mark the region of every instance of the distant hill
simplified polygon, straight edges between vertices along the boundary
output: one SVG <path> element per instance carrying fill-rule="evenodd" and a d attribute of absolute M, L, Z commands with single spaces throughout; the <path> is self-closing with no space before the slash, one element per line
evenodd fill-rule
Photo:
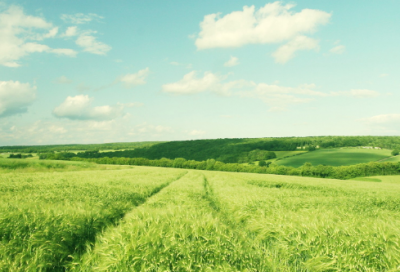
<path fill-rule="evenodd" d="M 218 139 L 201 140 L 164 142 L 145 147 L 122 151 L 108 152 L 89 152 L 79 153 L 78 156 L 84 158 L 117 157 L 157 159 L 166 158 L 172 159 L 179 158 L 184 158 L 187 160 L 203 161 L 209 159 L 214 159 L 225 163 L 248 162 L 251 156 L 250 152 L 257 150 L 266 151 L 284 151 L 307 150 L 313 150 L 317 147 L 322 148 L 352 147 L 363 146 L 378 146 L 382 148 L 394 149 L 400 146 L 400 137 L 378 136 L 322 136 L 318 137 L 293 137 L 271 138 Z"/>

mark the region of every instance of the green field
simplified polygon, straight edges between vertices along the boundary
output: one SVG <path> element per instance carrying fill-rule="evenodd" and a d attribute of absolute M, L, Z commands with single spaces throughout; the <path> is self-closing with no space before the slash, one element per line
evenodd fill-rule
<path fill-rule="evenodd" d="M 48 167 L 39 164 L 23 168 L 3 167 L 0 173 L 0 271 L 361 271 L 398 271 L 400 262 L 400 176 L 371 177 L 366 180 L 335 180 L 284 176 L 131 166 L 122 169 L 79 162 L 69 163 L 46 161 Z M 11 162 L 5 159 L 0 161 L 0 165 Z"/>
<path fill-rule="evenodd" d="M 274 151 L 275 155 L 276 153 L 277 159 L 278 159 L 291 156 L 302 154 L 306 153 L 308 151 Z"/>
<path fill-rule="evenodd" d="M 334 166 L 351 165 L 361 163 L 367 163 L 373 161 L 377 161 L 382 160 L 391 156 L 391 150 L 384 149 L 380 150 L 371 149 L 353 148 L 336 148 L 334 149 L 320 149 L 312 152 L 308 152 L 298 156 L 295 156 L 280 160 L 276 161 L 276 164 L 295 167 L 299 167 L 308 162 L 314 165 L 329 165 Z"/>
<path fill-rule="evenodd" d="M 386 159 L 383 159 L 382 162 L 400 162 L 400 155 L 396 155 L 398 156 L 393 156 Z"/>

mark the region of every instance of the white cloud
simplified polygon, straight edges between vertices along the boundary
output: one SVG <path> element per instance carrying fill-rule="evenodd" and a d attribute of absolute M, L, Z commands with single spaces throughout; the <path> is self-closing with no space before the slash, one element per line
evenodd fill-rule
<path fill-rule="evenodd" d="M 384 74 L 380 74 L 379 77 L 383 78 L 389 76 L 389 74 L 383 73 Z"/>
<path fill-rule="evenodd" d="M 85 52 L 88 52 L 93 54 L 104 55 L 109 51 L 112 50 L 110 46 L 104 43 L 97 41 L 95 37 L 91 35 L 92 31 L 88 32 L 86 32 L 81 34 L 76 41 L 76 44 L 81 47 L 82 47 Z"/>
<path fill-rule="evenodd" d="M 124 107 L 128 108 L 139 107 L 143 106 L 143 103 L 137 102 L 132 102 L 128 103 L 118 103 L 118 105 L 122 105 Z"/>
<path fill-rule="evenodd" d="M 400 114 L 381 114 L 383 115 L 379 115 L 368 118 L 362 119 L 365 121 L 375 124 L 390 124 L 395 123 L 399 125 L 400 125 Z"/>
<path fill-rule="evenodd" d="M 21 83 L 17 81 L 0 81 L 0 117 L 3 117 L 19 113 L 26 112 L 28 106 L 32 104 L 36 97 L 36 87 L 31 87 L 29 83 Z"/>
<path fill-rule="evenodd" d="M 175 94 L 190 94 L 202 92 L 207 91 L 213 91 L 219 86 L 219 82 L 223 79 L 222 78 L 210 72 L 205 72 L 203 78 L 196 78 L 196 72 L 192 71 L 184 76 L 180 81 L 174 83 L 164 84 L 162 87 L 163 92 Z"/>
<path fill-rule="evenodd" d="M 75 14 L 69 14 L 71 15 L 65 14 L 61 15 L 61 19 L 66 22 L 68 23 L 77 24 L 83 24 L 91 22 L 93 20 L 97 20 L 105 18 L 103 17 L 93 13 L 85 14 L 81 13 L 77 13 Z"/>
<path fill-rule="evenodd" d="M 229 60 L 226 62 L 224 64 L 225 67 L 231 67 L 235 66 L 239 64 L 238 58 L 236 57 L 231 56 Z"/>
<path fill-rule="evenodd" d="M 90 120 L 103 121 L 115 119 L 123 114 L 123 105 L 111 106 L 107 105 L 94 107 L 92 105 L 93 98 L 91 98 L 87 95 L 78 95 L 73 97 L 68 96 L 64 102 L 53 110 L 53 114 L 57 117 L 62 118 L 66 118 L 72 120 Z"/>
<path fill-rule="evenodd" d="M 336 46 L 331 49 L 330 50 L 331 53 L 337 54 L 341 54 L 345 52 L 345 46 L 341 45 L 338 45 Z"/>
<path fill-rule="evenodd" d="M 65 76 L 61 76 L 55 80 L 55 83 L 62 84 L 68 84 L 72 83 L 72 80 L 69 79 Z"/>
<path fill-rule="evenodd" d="M 141 70 L 136 73 L 132 74 L 128 74 L 120 77 L 117 81 L 122 82 L 125 87 L 126 88 L 130 88 L 134 87 L 138 85 L 142 85 L 146 84 L 146 79 L 150 72 L 149 68 L 146 68 Z"/>
<path fill-rule="evenodd" d="M 53 26 L 53 25 L 42 18 L 33 16 L 25 15 L 21 7 L 15 6 L 10 6 L 7 10 L 0 14 L 0 65 L 11 67 L 18 67 L 21 65 L 18 61 L 25 56 L 32 53 L 39 53 L 43 52 L 59 54 L 70 56 L 75 56 L 76 52 L 71 49 L 53 49 L 46 45 L 35 42 L 36 41 L 40 41 L 48 38 L 52 38 L 56 36 L 58 32 L 58 28 Z"/>
<path fill-rule="evenodd" d="M 349 91 L 344 91 L 334 92 L 330 93 L 334 96 L 341 95 L 346 96 L 350 96 L 356 98 L 369 98 L 376 97 L 380 95 L 380 93 L 376 91 L 365 89 L 353 89 Z"/>
<path fill-rule="evenodd" d="M 71 57 L 76 57 L 77 53 L 75 50 L 69 49 L 51 49 L 50 52 L 53 53 L 60 55 L 63 55 Z"/>
<path fill-rule="evenodd" d="M 64 34 L 61 35 L 64 37 L 69 37 L 76 36 L 78 32 L 77 30 L 77 26 L 70 26 L 72 27 L 68 27 Z"/>
<path fill-rule="evenodd" d="M 198 136 L 203 135 L 207 132 L 200 130 L 192 130 L 190 131 L 186 134 L 193 136 Z"/>
<path fill-rule="evenodd" d="M 318 50 L 319 48 L 318 41 L 314 39 L 304 36 L 297 36 L 286 44 L 279 47 L 277 51 L 275 51 L 272 55 L 277 63 L 285 63 L 289 60 L 294 57 L 296 51 L 303 50 L 313 50 L 311 49 Z"/>
<path fill-rule="evenodd" d="M 200 25 L 201 30 L 195 42 L 198 49 L 204 49 L 220 47 L 226 48 L 229 47 L 239 47 L 248 44 L 259 44 L 278 43 L 288 41 L 297 37 L 297 36 L 315 32 L 318 26 L 326 24 L 332 15 L 320 10 L 304 9 L 297 13 L 290 10 L 295 6 L 291 4 L 283 5 L 280 2 L 268 3 L 268 4 L 256 11 L 254 6 L 244 6 L 242 11 L 236 11 L 221 17 L 219 13 L 206 15 Z"/>

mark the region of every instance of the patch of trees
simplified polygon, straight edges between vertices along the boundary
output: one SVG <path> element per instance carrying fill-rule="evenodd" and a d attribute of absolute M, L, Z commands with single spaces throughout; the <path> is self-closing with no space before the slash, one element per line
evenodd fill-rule
<path fill-rule="evenodd" d="M 34 157 L 30 154 L 24 155 L 19 153 L 17 154 L 10 154 L 8 158 L 23 159 L 30 157 Z"/>
<path fill-rule="evenodd" d="M 400 151 L 396 149 L 392 151 L 391 154 L 392 156 L 396 156 L 399 155 Z"/>

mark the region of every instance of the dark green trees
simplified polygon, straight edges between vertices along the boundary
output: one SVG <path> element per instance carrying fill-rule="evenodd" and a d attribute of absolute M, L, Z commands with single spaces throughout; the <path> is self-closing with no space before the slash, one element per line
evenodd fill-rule
<path fill-rule="evenodd" d="M 399 155 L 400 151 L 396 149 L 391 152 L 392 156 L 396 156 Z"/>

